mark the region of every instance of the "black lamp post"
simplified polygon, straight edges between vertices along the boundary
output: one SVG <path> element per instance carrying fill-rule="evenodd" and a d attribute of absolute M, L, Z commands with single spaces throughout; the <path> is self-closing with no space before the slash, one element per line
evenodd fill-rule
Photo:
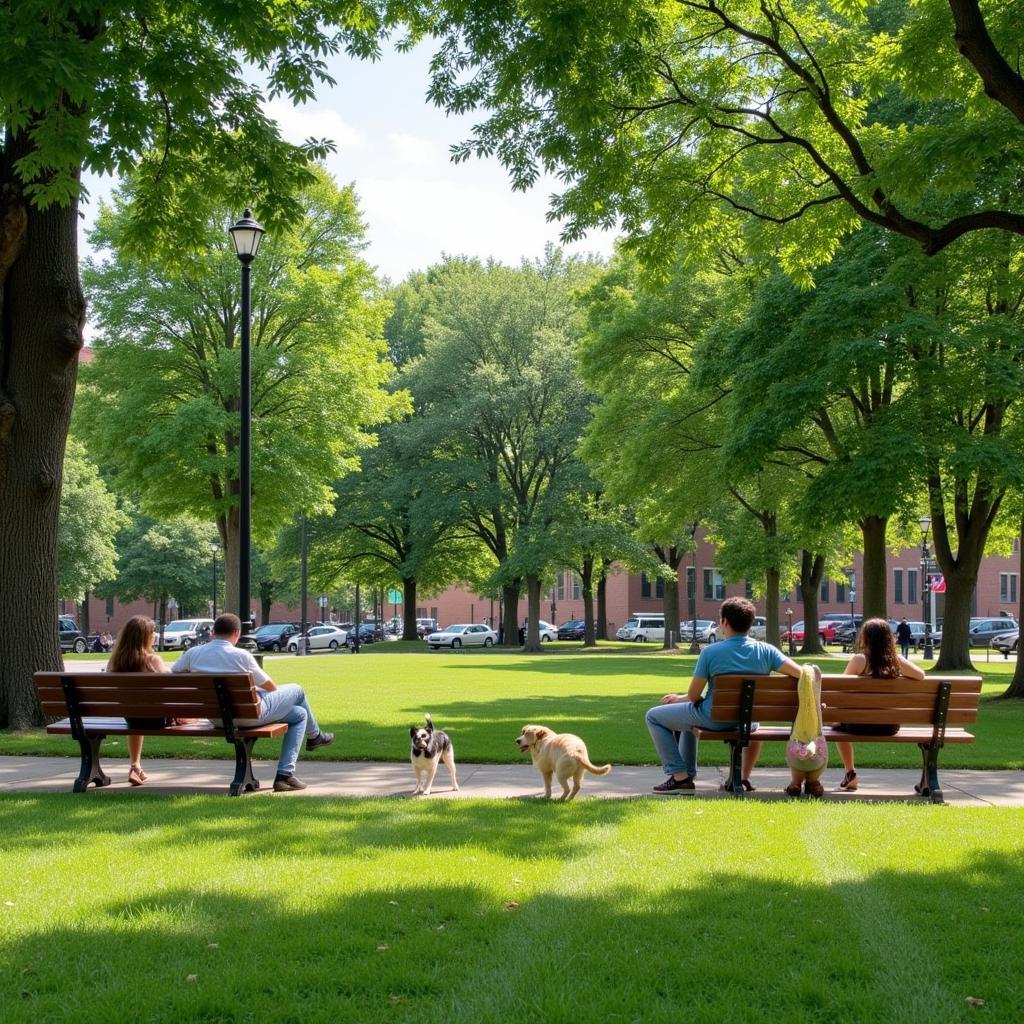
<path fill-rule="evenodd" d="M 556 626 L 556 610 L 555 591 L 553 587 L 550 606 L 550 623 L 552 626 Z"/>
<path fill-rule="evenodd" d="M 928 546 L 928 537 L 931 521 L 929 516 L 925 515 L 918 518 L 922 534 L 921 579 L 922 611 L 925 628 L 923 658 L 928 661 L 934 657 L 934 650 L 932 640 L 932 626 L 930 618 L 929 597 L 931 588 L 930 569 L 930 554 Z"/>
<path fill-rule="evenodd" d="M 212 562 L 212 578 L 213 586 L 212 591 L 211 614 L 211 618 L 216 619 L 217 615 L 216 603 L 217 589 L 217 556 L 219 549 L 219 544 L 215 543 L 211 543 Z"/>
<path fill-rule="evenodd" d="M 251 300 L 250 265 L 258 253 L 264 229 L 252 216 L 251 209 L 246 209 L 241 219 L 229 229 L 237 256 L 241 263 L 241 361 L 240 420 L 240 469 L 239 480 L 240 502 L 239 525 L 239 616 L 245 624 L 250 622 L 251 495 Z"/>
<path fill-rule="evenodd" d="M 699 522 L 694 521 L 690 529 L 690 535 L 692 551 L 692 580 L 689 581 L 688 592 L 689 609 L 691 621 L 691 642 L 688 653 L 699 654 L 700 649 L 697 637 L 696 616 L 696 607 L 697 553 L 695 537 Z"/>
<path fill-rule="evenodd" d="M 792 623 L 793 611 L 790 607 L 787 611 L 788 627 L 787 631 L 788 635 L 788 652 L 791 657 L 796 655 L 796 649 L 792 629 Z"/>

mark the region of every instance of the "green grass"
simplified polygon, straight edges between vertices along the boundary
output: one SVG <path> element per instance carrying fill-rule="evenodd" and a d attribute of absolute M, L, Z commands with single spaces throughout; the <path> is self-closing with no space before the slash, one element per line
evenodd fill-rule
<path fill-rule="evenodd" d="M 529 656 L 493 651 L 399 653 L 397 643 L 371 645 L 358 656 L 343 654 L 267 660 L 266 667 L 277 682 L 302 682 L 323 726 L 339 734 L 335 745 L 311 756 L 326 759 L 404 760 L 408 753 L 408 728 L 429 711 L 438 726 L 451 732 L 459 760 L 510 763 L 523 760 L 512 742 L 524 723 L 537 722 L 584 736 L 594 759 L 621 764 L 653 764 L 654 752 L 644 724 L 644 714 L 665 692 L 685 690 L 693 668 L 694 657 L 627 645 L 625 653 L 612 645 L 584 655 L 575 644 L 556 644 L 542 655 Z M 1008 684 L 1013 665 L 1001 661 L 978 665 L 986 679 L 975 744 L 950 746 L 942 752 L 942 767 L 1024 768 L 1024 702 L 995 700 Z M 73 741 L 36 731 L 0 734 L 0 754 L 78 754 Z M 865 767 L 917 767 L 921 761 L 916 746 L 867 742 L 858 748 L 858 764 Z M 233 749 L 221 739 L 188 741 L 148 738 L 146 754 L 187 757 L 231 757 Z M 724 764 L 727 758 L 724 743 L 703 743 L 700 754 L 702 764 Z M 766 744 L 762 764 L 782 765 L 783 744 Z M 124 738 L 107 740 L 103 748 L 110 755 L 126 752 Z M 815 659 L 827 671 L 841 671 L 846 659 Z M 261 740 L 256 754 L 276 758 L 276 744 Z"/>
<path fill-rule="evenodd" d="M 615 1022 L 726 1024 L 1021 1021 L 1024 1013 L 1019 967 L 1024 951 L 1024 812 L 1013 809 L 952 809 L 943 807 L 582 800 L 566 806 L 527 801 L 371 801 L 271 798 L 160 797 L 145 793 L 81 798 L 64 795 L 0 796 L 0 1005 L 5 1024 L 64 1021 L 301 1024 L 473 1024 Z"/>

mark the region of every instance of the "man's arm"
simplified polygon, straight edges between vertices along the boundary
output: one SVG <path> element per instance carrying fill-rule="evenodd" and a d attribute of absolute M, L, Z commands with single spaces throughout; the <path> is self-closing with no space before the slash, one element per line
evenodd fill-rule
<path fill-rule="evenodd" d="M 692 677 L 687 693 L 687 699 L 696 704 L 701 698 L 707 685 L 707 679 L 696 675 Z"/>
<path fill-rule="evenodd" d="M 801 666 L 789 658 L 784 658 L 783 663 L 779 666 L 778 671 L 782 673 L 797 679 L 800 677 L 802 670 Z"/>

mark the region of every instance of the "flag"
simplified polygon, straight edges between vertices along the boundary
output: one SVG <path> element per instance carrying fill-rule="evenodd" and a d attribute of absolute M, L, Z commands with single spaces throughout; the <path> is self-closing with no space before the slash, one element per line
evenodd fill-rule
<path fill-rule="evenodd" d="M 931 584 L 930 588 L 932 593 L 941 594 L 946 593 L 946 583 L 943 575 L 931 577 Z"/>

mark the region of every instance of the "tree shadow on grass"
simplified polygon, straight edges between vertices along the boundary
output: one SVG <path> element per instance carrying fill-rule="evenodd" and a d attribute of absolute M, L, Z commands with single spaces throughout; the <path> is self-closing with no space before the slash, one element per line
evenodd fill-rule
<path fill-rule="evenodd" d="M 1024 902 L 1020 863 L 992 852 L 955 871 L 889 870 L 831 885 L 713 872 L 651 894 L 634 885 L 591 883 L 585 859 L 572 863 L 548 886 L 527 894 L 486 883 L 434 884 L 428 862 L 415 878 L 364 877 L 355 893 L 332 881 L 330 855 L 319 854 L 294 877 L 253 871 L 251 896 L 216 886 L 220 863 L 210 858 L 210 884 L 197 889 L 170 882 L 144 894 L 97 901 L 84 921 L 71 921 L 57 910 L 43 929 L 0 938 L 0 1004 L 6 1024 L 88 1020 L 164 1024 L 259 1021 L 316 1024 L 441 1021 L 450 1024 L 506 1024 L 510 1020 L 577 1024 L 580 1020 L 664 1022 L 867 1022 L 927 1020 L 939 1024 L 974 1019 L 966 998 L 984 999 L 987 1019 L 1011 1022 L 1024 1017 L 1024 994 L 1010 965 L 1019 962 Z M 76 884 L 78 903 L 89 900 L 87 879 Z"/>

